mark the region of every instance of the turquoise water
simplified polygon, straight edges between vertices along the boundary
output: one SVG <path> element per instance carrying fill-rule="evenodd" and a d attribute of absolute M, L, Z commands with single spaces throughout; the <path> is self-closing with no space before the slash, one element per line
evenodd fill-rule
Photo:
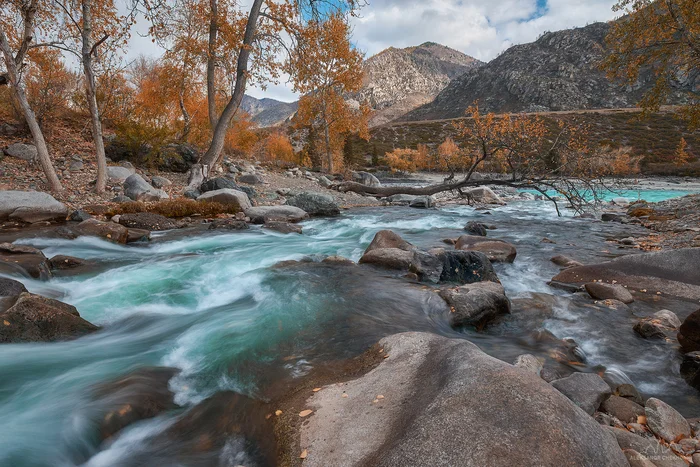
<path fill-rule="evenodd" d="M 122 246 L 93 238 L 63 239 L 27 239 L 20 241 L 41 248 L 48 258 L 59 253 L 93 260 L 97 266 L 88 273 L 54 278 L 46 282 L 18 277 L 30 291 L 72 303 L 86 319 L 105 328 L 99 332 L 74 341 L 45 344 L 4 344 L 0 351 L 0 466 L 72 466 L 195 465 L 167 462 L 167 452 L 153 450 L 153 440 L 183 414 L 177 411 L 132 425 L 111 442 L 100 443 L 95 434 L 101 415 L 90 399 L 93 385 L 146 365 L 171 366 L 182 371 L 169 382 L 177 403 L 185 410 L 220 391 L 232 390 L 265 401 L 272 383 L 302 377 L 318 365 L 357 355 L 384 335 L 409 330 L 432 331 L 456 337 L 468 337 L 491 354 L 508 361 L 525 352 L 546 356 L 547 351 L 531 346 L 527 338 L 532 330 L 545 327 L 560 337 L 574 337 L 593 364 L 622 372 L 647 394 L 659 396 L 691 415 L 700 404 L 696 393 L 677 376 L 677 352 L 637 339 L 631 329 L 634 319 L 666 306 L 684 317 L 693 306 L 679 302 L 635 303 L 632 313 L 614 314 L 593 309 L 589 303 L 550 288 L 545 283 L 559 270 L 548 261 L 555 254 L 566 254 L 585 262 L 602 261 L 612 256 L 609 235 L 628 236 L 634 227 L 577 220 L 570 217 L 558 218 L 550 203 L 522 201 L 481 213 L 467 206 L 424 211 L 408 208 L 359 209 L 335 219 L 312 220 L 303 224 L 304 235 L 282 235 L 256 228 L 242 232 L 191 231 L 159 233 L 150 244 Z M 347 268 L 317 264 L 288 269 L 272 267 L 280 261 L 338 255 L 357 260 L 378 230 L 391 228 L 421 248 L 444 246 L 442 238 L 456 238 L 470 219 L 494 224 L 499 228 L 489 234 L 516 244 L 519 257 L 513 265 L 497 265 L 497 271 L 511 299 L 522 301 L 512 318 L 479 335 L 472 330 L 454 331 L 447 325 L 445 305 L 429 288 L 416 287 L 363 266 Z M 556 297 L 552 314 L 530 318 L 528 300 L 538 294 Z M 254 464 L 238 450 L 233 457 L 221 460 L 221 465 Z M 543 236 L 558 243 L 541 243 Z"/>
<path fill-rule="evenodd" d="M 600 199 L 604 201 L 610 201 L 619 197 L 625 198 L 631 202 L 641 200 L 649 202 L 658 202 L 681 197 L 686 196 L 691 194 L 695 194 L 695 192 L 679 190 L 616 190 L 612 191 L 607 191 L 599 194 Z M 553 197 L 558 195 L 557 191 L 551 190 L 546 193 Z M 537 194 L 538 192 L 534 190 L 523 190 L 521 191 Z"/>

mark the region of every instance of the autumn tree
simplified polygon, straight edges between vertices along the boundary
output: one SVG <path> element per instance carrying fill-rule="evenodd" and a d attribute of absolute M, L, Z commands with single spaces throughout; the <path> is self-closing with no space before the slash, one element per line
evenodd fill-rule
<path fill-rule="evenodd" d="M 690 162 L 690 155 L 687 151 L 687 143 L 685 139 L 681 138 L 679 145 L 674 155 L 674 164 L 678 166 L 684 165 Z"/>
<path fill-rule="evenodd" d="M 20 107 L 23 115 L 32 135 L 39 162 L 47 179 L 51 191 L 62 191 L 62 187 L 51 161 L 42 130 L 27 98 L 22 71 L 29 50 L 40 42 L 38 38 L 53 25 L 55 18 L 50 4 L 44 0 L 4 0 L 0 12 L 0 50 L 3 56 L 6 71 L 1 74 L 0 83 L 9 84 Z"/>
<path fill-rule="evenodd" d="M 592 198 L 595 202 L 605 185 L 607 177 L 626 174 L 631 160 L 628 153 L 612 152 L 603 148 L 589 148 L 585 143 L 587 139 L 585 129 L 560 122 L 553 133 L 540 116 L 482 114 L 476 104 L 467 110 L 468 119 L 456 125 L 460 140 L 464 141 L 463 148 L 466 174 L 461 178 L 423 187 L 371 187 L 352 182 L 339 185 L 340 191 L 351 191 L 381 197 L 397 194 L 430 195 L 446 191 L 461 193 L 461 189 L 484 185 L 508 186 L 518 188 L 534 189 L 553 201 L 551 190 L 566 198 L 575 208 L 580 209 Z M 473 175 L 494 162 L 502 166 L 507 174 L 506 178 L 500 177 L 475 180 Z"/>
<path fill-rule="evenodd" d="M 347 135 L 354 132 L 365 140 L 369 139 L 368 123 L 369 109 L 364 104 L 354 105 L 344 99 L 348 93 L 358 92 L 361 87 L 363 75 L 362 68 L 363 54 L 351 46 L 349 25 L 341 13 L 336 13 L 323 23 L 312 19 L 299 34 L 296 47 L 287 65 L 288 72 L 295 77 L 295 90 L 303 95 L 299 102 L 299 109 L 297 115 L 297 127 L 310 126 L 323 136 L 323 143 L 327 170 L 332 173 L 334 169 L 334 155 L 343 148 Z"/>
<path fill-rule="evenodd" d="M 419 151 L 415 149 L 405 148 L 399 148 L 385 154 L 385 159 L 388 166 L 394 171 L 411 173 L 416 172 L 418 167 Z"/>
<path fill-rule="evenodd" d="M 700 68 L 700 3 L 696 0 L 619 0 L 613 9 L 626 15 L 619 20 L 612 23 L 610 31 L 606 39 L 609 53 L 602 65 L 610 78 L 619 79 L 632 85 L 637 82 L 642 71 L 650 69 L 655 79 L 652 89 L 645 94 L 639 105 L 647 111 L 654 111 L 664 104 L 673 87 L 680 81 L 697 79 L 697 72 Z M 692 85 L 688 94 L 689 102 L 681 111 L 693 129 L 700 127 L 700 96 L 697 85 Z"/>
<path fill-rule="evenodd" d="M 469 166 L 469 158 L 462 154 L 461 150 L 452 138 L 447 137 L 445 141 L 438 146 L 437 151 L 437 161 L 436 168 L 442 171 L 448 172 L 452 177 L 459 170 L 463 170 L 465 166 Z"/>
<path fill-rule="evenodd" d="M 69 110 L 68 104 L 77 83 L 77 77 L 69 71 L 63 62 L 60 51 L 43 47 L 30 50 L 28 55 L 29 59 L 25 70 L 26 90 L 28 100 L 36 115 L 38 121 L 43 130 L 47 131 L 47 124 L 54 122 Z"/>

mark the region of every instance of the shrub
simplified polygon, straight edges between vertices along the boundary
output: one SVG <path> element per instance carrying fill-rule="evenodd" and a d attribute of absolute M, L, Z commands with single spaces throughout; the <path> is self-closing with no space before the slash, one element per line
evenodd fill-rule
<path fill-rule="evenodd" d="M 147 212 L 161 215 L 170 218 L 177 218 L 197 216 L 208 217 L 215 217 L 222 214 L 235 214 L 237 211 L 234 206 L 228 206 L 220 203 L 199 201 L 183 198 L 159 201 L 154 203 L 134 202 L 121 203 L 109 212 L 108 215 L 112 216 L 120 214 L 125 214 Z"/>

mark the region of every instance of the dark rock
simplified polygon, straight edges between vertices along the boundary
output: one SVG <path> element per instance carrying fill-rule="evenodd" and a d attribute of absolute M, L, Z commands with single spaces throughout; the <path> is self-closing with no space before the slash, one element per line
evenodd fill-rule
<path fill-rule="evenodd" d="M 601 220 L 604 222 L 618 222 L 618 223 L 622 222 L 623 215 L 612 213 L 603 213 L 601 216 Z"/>
<path fill-rule="evenodd" d="M 406 241 L 393 231 L 389 230 L 382 230 L 376 233 L 372 241 L 365 251 L 365 253 L 379 249 L 389 249 L 394 248 L 406 251 L 410 251 L 414 249 L 414 246 L 410 243 Z"/>
<path fill-rule="evenodd" d="M 700 351 L 695 351 L 684 354 L 680 369 L 681 375 L 688 384 L 696 389 L 700 390 Z"/>
<path fill-rule="evenodd" d="M 196 163 L 199 158 L 197 151 L 192 147 L 186 144 L 173 144 L 162 146 L 155 150 L 150 144 L 145 144 L 135 147 L 133 143 L 130 141 L 116 137 L 105 137 L 105 150 L 107 157 L 113 161 L 132 162 L 140 167 L 149 166 L 164 172 L 173 172 L 184 173 L 188 171 L 192 165 Z"/>
<path fill-rule="evenodd" d="M 700 309 L 688 315 L 681 325 L 677 334 L 677 338 L 684 353 L 691 352 L 700 351 Z"/>
<path fill-rule="evenodd" d="M 47 193 L 27 191 L 0 191 L 0 221 L 5 220 L 18 220 L 23 222 L 32 223 L 48 221 L 61 221 L 65 220 L 68 213 L 67 207 Z"/>
<path fill-rule="evenodd" d="M 596 282 L 585 284 L 585 289 L 592 298 L 599 300 L 604 300 L 611 299 L 620 301 L 626 304 L 634 302 L 634 299 L 629 291 L 624 287 L 618 284 L 609 284 Z"/>
<path fill-rule="evenodd" d="M 264 223 L 263 228 L 266 229 L 276 231 L 280 233 L 287 234 L 295 233 L 302 234 L 302 227 L 298 225 L 287 222 L 275 221 L 272 221 Z"/>
<path fill-rule="evenodd" d="M 553 381 L 551 385 L 561 392 L 591 416 L 611 394 L 611 389 L 599 375 L 591 373 L 575 373 L 567 377 Z"/>
<path fill-rule="evenodd" d="M 245 230 L 250 229 L 248 225 L 245 221 L 241 220 L 233 219 L 217 219 L 212 221 L 209 225 L 208 230 Z"/>
<path fill-rule="evenodd" d="M 0 342 L 5 343 L 30 342 L 46 342 L 76 338 L 100 329 L 80 317 L 78 311 L 72 306 L 55 300 L 24 292 L 20 295 L 14 305 L 1 314 L 0 318 L 4 324 L 0 329 Z"/>
<path fill-rule="evenodd" d="M 440 278 L 440 282 L 456 283 L 461 284 L 469 284 L 483 281 L 500 282 L 496 273 L 491 263 L 484 253 L 469 251 L 444 251 L 437 255 L 442 262 L 442 273 Z"/>
<path fill-rule="evenodd" d="M 644 318 L 639 321 L 634 325 L 633 330 L 640 336 L 647 339 L 664 339 L 666 336 L 665 329 L 658 320 L 654 320 L 653 318 Z"/>
<path fill-rule="evenodd" d="M 222 177 L 218 177 L 207 180 L 200 185 L 199 190 L 202 194 L 211 191 L 215 191 L 223 189 L 229 189 L 240 190 L 239 186 L 232 180 L 227 178 Z"/>
<path fill-rule="evenodd" d="M 186 190 L 183 194 L 184 198 L 196 200 L 202 193 L 198 190 Z"/>
<path fill-rule="evenodd" d="M 451 339 L 427 333 L 406 333 L 383 338 L 379 345 L 387 356 L 371 373 L 341 385 L 328 385 L 312 395 L 304 406 L 314 408 L 314 413 L 301 426 L 301 447 L 294 444 L 289 448 L 306 450 L 308 454 L 303 463 L 309 467 L 337 465 L 356 466 L 372 465 L 385 466 L 421 465 L 468 466 L 560 466 L 567 463 L 585 466 L 627 466 L 627 461 L 616 443 L 597 422 L 534 374 L 521 370 L 489 356 L 464 339 Z M 383 399 L 374 399 L 377 394 L 383 395 Z"/>
<path fill-rule="evenodd" d="M 261 224 L 272 221 L 289 222 L 299 222 L 309 217 L 307 213 L 301 209 L 293 206 L 259 206 L 250 208 L 245 211 L 245 215 L 250 218 L 252 223 L 257 224 Z"/>
<path fill-rule="evenodd" d="M 82 222 L 74 229 L 81 235 L 90 236 L 95 236 L 117 243 L 125 244 L 127 242 L 128 234 L 128 229 L 121 225 L 111 222 L 104 222 L 93 219 L 89 219 Z"/>
<path fill-rule="evenodd" d="M 660 438 L 670 443 L 682 438 L 687 438 L 691 436 L 691 432 L 690 425 L 684 417 L 669 405 L 659 399 L 653 398 L 646 400 L 645 409 L 647 424 L 650 430 Z"/>
<path fill-rule="evenodd" d="M 464 228 L 464 229 L 469 235 L 473 236 L 477 236 L 486 237 L 487 235 L 487 230 L 484 224 L 474 221 L 469 221 Z"/>
<path fill-rule="evenodd" d="M 102 439 L 108 439 L 130 424 L 142 420 L 154 417 L 165 411 L 176 408 L 173 395 L 168 386 L 170 379 L 178 373 L 179 369 L 163 367 L 150 367 L 136 370 L 115 380 L 99 384 L 92 389 L 93 403 L 97 411 L 101 412 L 100 433 Z"/>
<path fill-rule="evenodd" d="M 6 243 L 0 243 L 0 268 L 11 271 L 15 271 L 32 277 L 36 279 L 47 279 L 51 277 L 50 266 L 48 260 L 40 250 L 29 246 Z"/>
<path fill-rule="evenodd" d="M 356 266 L 356 263 L 351 260 L 347 258 L 335 255 L 333 256 L 329 256 L 323 259 L 321 263 L 326 263 L 340 265 L 352 266 Z"/>
<path fill-rule="evenodd" d="M 639 416 L 644 416 L 645 412 L 644 407 L 631 400 L 618 396 L 612 395 L 600 405 L 600 410 L 615 417 L 619 420 L 624 423 L 636 422 Z"/>
<path fill-rule="evenodd" d="M 56 255 L 49 260 L 49 263 L 52 270 L 63 270 L 79 268 L 88 264 L 86 260 L 70 256 L 60 255 Z"/>
<path fill-rule="evenodd" d="M 415 208 L 422 208 L 424 209 L 433 207 L 435 203 L 433 197 L 429 196 L 419 196 L 414 198 L 414 199 L 410 201 L 409 206 Z"/>
<path fill-rule="evenodd" d="M 581 263 L 563 255 L 558 255 L 551 258 L 550 261 L 560 267 L 565 268 L 581 266 L 583 265 Z"/>
<path fill-rule="evenodd" d="M 640 405 L 644 405 L 645 401 L 634 385 L 627 383 L 616 386 L 614 389 L 614 394 L 619 396 L 630 400 Z"/>
<path fill-rule="evenodd" d="M 615 282 L 632 290 L 640 290 L 645 289 L 651 291 L 693 300 L 700 300 L 700 269 L 694 265 L 700 264 L 700 248 L 687 248 L 689 249 L 666 250 L 657 252 L 626 255 L 609 262 L 566 269 L 552 279 L 554 281 L 577 284 L 583 284 L 600 280 L 610 283 Z"/>
<path fill-rule="evenodd" d="M 456 241 L 455 249 L 467 251 L 478 251 L 486 254 L 490 261 L 499 262 L 506 262 L 511 263 L 515 260 L 517 253 L 516 248 L 512 245 L 504 241 L 492 239 L 487 239 L 481 236 L 463 235 Z"/>
<path fill-rule="evenodd" d="M 253 174 L 243 174 L 238 177 L 237 180 L 239 183 L 243 183 L 251 185 L 257 185 L 262 184 L 265 182 L 262 178 L 257 175 Z"/>
<path fill-rule="evenodd" d="M 127 238 L 126 243 L 133 243 L 141 241 L 146 241 L 150 240 L 151 231 L 143 229 L 129 228 L 127 234 Z"/>
<path fill-rule="evenodd" d="M 438 293 L 452 309 L 449 318 L 450 325 L 454 327 L 465 326 L 473 326 L 480 328 L 497 317 L 510 313 L 510 302 L 506 296 L 502 285 L 492 282 L 481 282 L 443 290 Z"/>
<path fill-rule="evenodd" d="M 335 216 L 340 213 L 340 209 L 333 197 L 319 193 L 309 192 L 303 192 L 287 199 L 286 205 L 295 206 L 302 209 L 310 215 L 313 216 Z"/>
<path fill-rule="evenodd" d="M 169 230 L 178 228 L 177 223 L 171 219 L 165 217 L 161 215 L 147 212 L 143 212 L 139 213 L 132 213 L 122 214 L 119 218 L 119 224 L 131 229 L 138 229 L 152 231 L 156 231 Z"/>
<path fill-rule="evenodd" d="M 22 293 L 28 291 L 25 287 L 21 282 L 8 278 L 0 277 L 0 297 L 13 297 L 18 296 Z"/>
<path fill-rule="evenodd" d="M 84 210 L 78 209 L 79 210 L 72 211 L 70 215 L 69 216 L 68 220 L 76 222 L 81 222 L 85 220 L 90 219 L 92 216 Z"/>

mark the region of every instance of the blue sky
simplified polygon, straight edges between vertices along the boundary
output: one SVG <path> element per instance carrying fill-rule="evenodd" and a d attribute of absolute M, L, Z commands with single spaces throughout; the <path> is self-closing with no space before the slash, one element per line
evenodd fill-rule
<path fill-rule="evenodd" d="M 369 57 L 388 47 L 408 47 L 431 41 L 445 45 L 484 61 L 489 61 L 511 45 L 533 41 L 544 32 L 583 26 L 592 22 L 612 20 L 616 15 L 611 11 L 615 0 L 368 0 L 370 4 L 362 10 L 360 17 L 353 20 L 354 42 Z M 282 84 L 268 86 L 268 90 L 250 89 L 248 93 L 256 97 L 268 97 L 286 101 L 296 100 L 296 96 L 290 91 L 292 87 Z M 141 53 L 158 54 L 148 39 L 133 35 L 129 54 L 131 58 Z"/>

